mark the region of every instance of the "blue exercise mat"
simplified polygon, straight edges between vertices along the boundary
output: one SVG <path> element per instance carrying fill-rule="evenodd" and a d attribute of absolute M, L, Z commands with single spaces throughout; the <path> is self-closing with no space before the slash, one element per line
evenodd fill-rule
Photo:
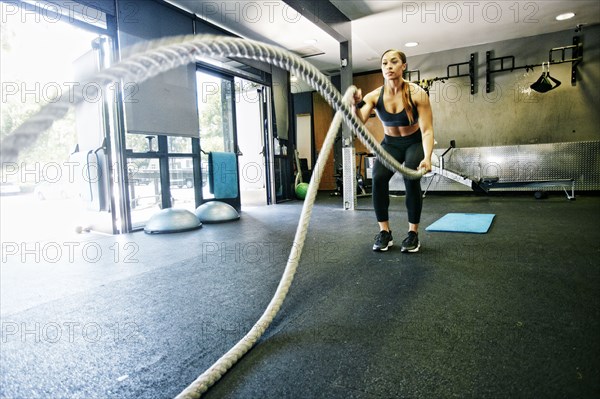
<path fill-rule="evenodd" d="M 448 213 L 426 228 L 427 231 L 442 232 L 451 232 L 474 233 L 487 233 L 496 214 L 454 213 Z"/>

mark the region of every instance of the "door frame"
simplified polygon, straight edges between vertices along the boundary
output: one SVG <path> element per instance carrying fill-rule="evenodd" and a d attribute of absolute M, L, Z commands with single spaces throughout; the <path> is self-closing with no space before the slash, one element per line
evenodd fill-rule
<path fill-rule="evenodd" d="M 199 164 L 199 168 L 194 170 L 199 171 L 198 176 L 199 184 L 196 184 L 196 197 L 197 207 L 207 202 L 218 201 L 226 203 L 232 206 L 239 212 L 241 211 L 240 182 L 239 168 L 237 166 L 237 161 L 239 150 L 238 146 L 235 101 L 235 94 L 234 75 L 223 72 L 213 67 L 201 64 L 197 64 L 196 69 L 196 77 L 200 72 L 229 82 L 230 92 L 231 125 L 232 131 L 231 133 L 233 146 L 232 151 L 228 151 L 227 145 L 224 150 L 226 152 L 232 152 L 236 154 L 236 168 L 235 172 L 237 177 L 237 196 L 233 198 L 204 198 L 203 187 L 204 180 L 208 178 L 208 152 L 202 149 L 202 141 L 201 132 L 199 132 L 198 148 Z M 200 81 L 196 81 L 196 85 L 202 84 Z"/>

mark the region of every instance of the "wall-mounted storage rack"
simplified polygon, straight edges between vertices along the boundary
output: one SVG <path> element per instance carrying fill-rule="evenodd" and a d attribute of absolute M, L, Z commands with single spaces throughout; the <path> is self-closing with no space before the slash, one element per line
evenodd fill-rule
<path fill-rule="evenodd" d="M 420 76 L 420 70 L 416 69 L 417 70 L 406 70 L 403 75 L 403 77 L 404 79 L 414 83 L 417 83 L 421 81 Z M 416 80 L 412 78 L 413 73 L 417 75 L 417 79 Z"/>
<path fill-rule="evenodd" d="M 434 81 L 444 81 L 449 79 L 468 76 L 470 79 L 471 94 L 475 94 L 475 53 L 471 53 L 469 61 L 459 63 L 449 64 L 447 67 L 447 74 L 443 77 L 437 77 L 429 79 L 421 80 L 419 70 L 407 70 L 404 75 L 407 80 L 420 85 L 425 89 L 428 94 L 429 88 Z M 468 66 L 468 72 L 464 72 L 464 67 L 463 69 L 463 73 L 461 73 L 461 67 L 465 66 Z M 412 75 L 416 73 L 417 75 L 417 79 L 413 81 Z M 421 84 L 425 82 L 424 86 Z"/>
<path fill-rule="evenodd" d="M 576 86 L 577 76 L 577 66 L 583 59 L 583 46 L 578 35 L 573 38 L 573 44 L 568 46 L 553 48 L 549 50 L 549 64 L 559 64 L 568 62 L 572 62 L 571 73 L 571 84 Z M 515 57 L 511 55 L 499 57 L 492 57 L 491 51 L 486 51 L 486 93 L 490 93 L 492 89 L 491 75 L 498 72 L 513 71 L 519 69 L 533 70 L 534 67 L 542 66 L 542 64 L 525 65 L 521 66 L 515 66 Z M 560 52 L 561 57 L 557 61 L 554 57 L 555 52 Z M 565 59 L 567 50 L 571 50 L 571 58 Z M 500 69 L 492 69 L 496 65 L 500 64 Z"/>

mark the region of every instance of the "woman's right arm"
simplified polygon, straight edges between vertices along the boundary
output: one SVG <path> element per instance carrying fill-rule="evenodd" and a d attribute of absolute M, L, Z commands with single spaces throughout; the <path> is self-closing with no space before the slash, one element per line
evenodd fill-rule
<path fill-rule="evenodd" d="M 363 99 L 360 89 L 355 93 L 354 99 L 356 106 L 356 114 L 359 119 L 364 123 L 367 121 L 375 105 L 377 91 L 369 92 Z"/>

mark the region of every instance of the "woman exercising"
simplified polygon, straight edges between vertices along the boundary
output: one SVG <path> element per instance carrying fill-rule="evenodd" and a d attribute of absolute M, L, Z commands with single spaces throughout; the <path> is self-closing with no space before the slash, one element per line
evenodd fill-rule
<path fill-rule="evenodd" d="M 365 123 L 374 108 L 383 125 L 385 135 L 381 144 L 396 160 L 409 168 L 431 170 L 431 161 L 434 139 L 432 111 L 427 93 L 420 86 L 403 80 L 403 73 L 406 68 L 406 57 L 403 52 L 392 49 L 385 52 L 381 58 L 381 67 L 384 78 L 384 85 L 374 90 L 363 97 L 360 89 L 355 93 L 356 115 Z M 389 182 L 394 173 L 375 160 L 372 177 L 372 189 L 373 203 L 380 232 L 374 239 L 373 251 L 387 251 L 393 244 L 392 232 L 390 228 L 388 211 L 389 205 Z M 412 180 L 404 176 L 406 194 L 405 199 L 409 223 L 408 236 L 402 241 L 401 252 L 417 252 L 420 247 L 418 231 L 422 207 L 422 193 L 419 179 Z"/>

